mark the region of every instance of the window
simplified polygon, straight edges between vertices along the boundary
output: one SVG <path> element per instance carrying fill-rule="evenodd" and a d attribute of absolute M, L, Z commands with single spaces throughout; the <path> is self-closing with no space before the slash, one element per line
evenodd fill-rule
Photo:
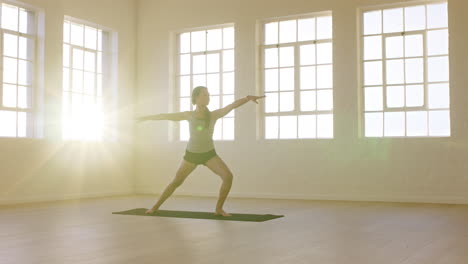
<path fill-rule="evenodd" d="M 200 86 L 204 86 L 208 88 L 210 95 L 210 102 L 208 106 L 209 110 L 212 111 L 226 106 L 234 102 L 234 94 L 235 90 L 234 85 L 235 70 L 234 55 L 234 27 L 230 26 L 221 26 L 219 27 L 214 27 L 204 30 L 185 32 L 178 34 L 178 54 L 177 87 L 176 91 L 177 97 L 177 104 L 179 111 L 194 111 L 196 106 L 191 104 L 191 95 L 193 88 Z M 218 120 L 215 126 L 213 136 L 213 140 L 234 140 L 234 124 L 235 110 L 232 110 L 229 114 Z M 188 121 L 180 121 L 179 140 L 186 141 L 190 138 L 189 131 Z"/>
<path fill-rule="evenodd" d="M 317 138 L 333 138 L 333 71 L 332 18 L 331 13 L 312 16 L 307 16 L 296 19 L 274 19 L 263 23 L 263 39 L 261 47 L 262 57 L 263 89 L 266 96 L 264 103 L 264 123 L 263 127 L 265 139 L 294 139 Z"/>
<path fill-rule="evenodd" d="M 72 140 L 99 140 L 103 139 L 104 119 L 103 107 L 104 102 L 103 97 L 105 84 L 103 84 L 105 73 L 106 57 L 106 52 L 108 52 L 108 33 L 104 31 L 98 26 L 76 22 L 72 19 L 66 19 L 64 22 L 63 67 L 63 79 L 62 116 L 63 124 L 62 129 L 63 139 Z"/>
<path fill-rule="evenodd" d="M 37 108 L 34 97 L 37 92 L 37 87 L 35 77 L 37 67 L 35 54 L 37 37 L 36 36 L 36 21 L 34 12 L 17 6 L 3 3 L 1 6 L 1 27 L 0 42 L 2 46 L 3 59 L 0 66 L 3 70 L 0 93 L 0 137 L 16 137 L 20 138 L 29 137 L 36 137 L 39 133 L 36 128 L 37 119 L 36 112 Z"/>
<path fill-rule="evenodd" d="M 387 9 L 367 10 L 362 13 L 362 61 L 365 137 L 403 137 L 450 136 L 449 87 L 449 75 L 447 3 L 432 3 L 432 4 L 408 6 Z"/>

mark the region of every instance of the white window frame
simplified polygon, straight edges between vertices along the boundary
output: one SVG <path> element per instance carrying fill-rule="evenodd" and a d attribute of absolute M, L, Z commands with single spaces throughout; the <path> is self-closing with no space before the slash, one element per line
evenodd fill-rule
<path fill-rule="evenodd" d="M 102 124 L 101 137 L 94 139 L 89 139 L 83 138 L 83 134 L 79 139 L 64 136 L 64 123 L 60 128 L 62 140 L 69 141 L 116 141 L 118 134 L 116 130 L 117 124 L 116 112 L 112 115 L 107 113 L 115 110 L 117 105 L 117 90 L 116 83 L 117 61 L 117 35 L 112 29 L 89 21 L 65 15 L 62 21 L 62 25 L 67 22 L 88 26 L 96 29 L 102 31 L 102 50 L 99 50 L 98 43 L 98 38 L 96 38 L 96 50 L 87 48 L 83 45 L 83 47 L 74 45 L 71 43 L 66 43 L 62 37 L 62 48 L 66 45 L 70 45 L 69 64 L 70 73 L 68 82 L 70 86 L 70 90 L 66 92 L 63 88 L 63 79 L 60 87 L 62 96 L 66 93 L 73 93 L 72 85 L 73 59 L 72 48 L 76 47 L 84 52 L 87 51 L 96 53 L 95 66 L 95 71 L 96 77 L 94 81 L 94 99 L 98 99 L 97 91 L 98 87 L 97 85 L 98 75 L 102 74 L 102 89 L 101 94 L 103 119 Z M 97 64 L 98 60 L 97 53 L 102 52 L 102 73 L 98 72 Z M 65 114 L 63 111 L 64 107 L 62 98 L 61 102 L 62 118 Z M 83 41 L 85 41 L 85 30 L 83 30 Z M 69 97 L 69 105 L 72 105 L 72 99 Z M 65 68 L 62 58 L 61 64 L 63 69 Z M 112 125 L 106 126 L 108 120 Z M 65 54 L 62 49 L 62 56 Z M 85 95 L 82 91 L 81 96 Z M 82 73 L 86 72 L 84 68 Z M 64 77 L 62 69 L 62 78 Z"/>
<path fill-rule="evenodd" d="M 332 47 L 332 58 L 333 56 L 333 34 L 331 39 L 326 39 L 303 41 L 298 40 L 294 42 L 271 44 L 265 45 L 265 25 L 274 22 L 312 18 L 326 17 L 331 16 L 333 26 L 333 15 L 332 11 L 325 11 L 300 15 L 288 16 L 259 20 L 257 30 L 258 34 L 257 39 L 260 41 L 258 51 L 259 71 L 260 81 L 258 85 L 258 90 L 261 95 L 266 94 L 265 87 L 265 49 L 272 48 L 291 47 L 295 47 L 294 56 L 294 91 L 294 110 L 289 112 L 280 112 L 280 99 L 278 99 L 278 112 L 268 113 L 265 110 L 265 100 L 261 100 L 259 106 L 259 113 L 258 117 L 259 121 L 257 139 L 264 141 L 291 140 L 328 140 L 333 139 L 335 135 L 334 130 L 334 96 L 332 95 L 333 104 L 333 108 L 329 110 L 300 111 L 300 92 L 310 90 L 300 90 L 300 46 L 310 44 L 331 43 Z M 278 138 L 266 138 L 266 116 L 277 116 L 279 120 L 281 116 L 297 116 L 297 121 L 296 138 L 280 138 L 280 120 L 278 123 Z M 299 137 L 299 116 L 315 115 L 315 137 L 311 138 L 303 138 Z M 333 131 L 331 137 L 318 137 L 317 116 L 325 114 L 332 114 Z M 313 91 L 326 90 L 332 90 L 332 94 L 334 93 L 334 81 L 331 88 L 323 88 L 319 89 L 316 87 Z M 320 65 L 331 65 L 333 73 L 334 69 L 334 64 L 332 60 L 332 63 L 324 64 L 314 64 L 316 67 Z M 296 37 L 298 37 L 298 32 L 299 28 L 296 23 Z M 315 34 L 317 34 L 317 22 L 315 22 Z M 280 34 L 279 25 L 278 23 L 278 43 Z M 317 59 L 317 48 L 315 48 L 315 56 Z M 281 94 L 280 89 L 277 94 Z M 282 68 L 278 65 L 278 69 Z M 317 77 L 315 81 L 317 84 Z M 317 76 L 317 70 L 315 72 Z M 331 76 L 334 78 L 334 74 Z M 316 100 L 317 103 L 317 95 Z"/>
<path fill-rule="evenodd" d="M 219 95 L 210 94 L 211 100 L 213 100 L 212 96 L 219 96 L 220 103 L 218 108 L 221 108 L 236 100 L 236 96 L 237 92 L 236 87 L 236 61 L 235 57 L 236 51 L 235 43 L 236 35 L 236 28 L 234 23 L 227 23 L 227 24 L 199 27 L 180 30 L 171 32 L 171 37 L 173 40 L 174 45 L 172 54 L 174 54 L 173 59 L 174 63 L 172 83 L 169 87 L 173 87 L 172 91 L 169 95 L 173 98 L 172 109 L 173 112 L 181 112 L 181 107 L 180 102 L 181 98 L 186 98 L 186 96 L 181 97 L 180 90 L 180 76 L 190 76 L 190 86 L 192 92 L 193 86 L 193 76 L 198 74 L 193 74 L 193 57 L 199 55 L 220 54 L 220 71 L 218 72 L 220 76 L 219 85 L 220 91 Z M 180 34 L 202 31 L 216 30 L 217 29 L 221 29 L 221 49 L 208 51 L 207 47 L 208 43 L 207 39 L 205 39 L 205 51 L 192 52 L 192 47 L 190 47 L 190 52 L 184 53 L 180 53 Z M 235 108 L 229 114 L 224 117 L 218 119 L 214 129 L 216 130 L 216 126 L 220 126 L 220 139 L 213 138 L 214 141 L 234 141 L 236 137 L 235 121 L 236 119 Z M 234 69 L 231 71 L 223 71 L 223 51 L 228 51 L 232 50 L 234 54 Z M 233 94 L 224 94 L 223 87 L 223 75 L 226 73 L 232 73 L 234 76 L 234 84 Z M 232 48 L 223 48 L 224 34 L 224 28 L 233 28 L 234 32 L 234 44 Z M 190 55 L 190 74 L 180 74 L 180 55 Z M 180 135 L 182 126 L 181 123 L 187 121 L 182 121 L 173 123 L 173 128 L 169 139 L 175 139 L 180 142 L 188 142 L 188 140 L 182 140 Z M 224 127 L 223 124 L 225 119 L 232 119 L 233 125 L 233 139 L 224 139 L 223 134 Z M 232 96 L 234 101 L 225 103 L 223 99 L 224 96 Z M 190 104 L 190 111 L 196 109 L 194 105 Z M 211 112 L 218 109 L 210 109 Z M 211 74 L 206 71 L 205 75 Z M 208 63 L 204 66 L 208 68 Z M 192 45 L 192 41 L 190 41 L 190 46 Z"/>
<path fill-rule="evenodd" d="M 43 65 L 41 59 L 43 48 L 43 40 L 39 35 L 42 31 L 43 23 L 41 9 L 18 1 L 0 1 L 0 22 L 2 18 L 1 6 L 4 4 L 14 6 L 20 9 L 26 10 L 31 19 L 31 24 L 28 25 L 28 30 L 31 33 L 24 33 L 11 30 L 0 27 L 0 50 L 1 54 L 0 65 L 0 110 L 19 112 L 25 112 L 27 117 L 26 133 L 25 137 L 18 137 L 18 114 L 16 114 L 16 132 L 14 137 L 0 137 L 1 138 L 40 138 L 44 135 L 42 129 L 43 121 L 41 114 L 42 106 L 42 93 L 43 89 L 42 84 Z M 31 60 L 26 59 L 27 61 L 32 63 L 32 69 L 31 84 L 29 85 L 21 85 L 30 88 L 27 99 L 30 105 L 28 108 L 12 107 L 3 107 L 3 62 L 4 56 L 3 52 L 4 46 L 4 34 L 10 34 L 20 37 L 24 37 L 32 40 L 33 50 L 32 48 L 33 55 Z M 18 104 L 18 89 L 16 98 Z M 18 14 L 18 25 L 20 19 Z M 17 46 L 19 51 L 19 40 Z M 18 76 L 18 68 L 17 70 L 17 78 Z"/>
<path fill-rule="evenodd" d="M 449 119 L 451 114 L 450 107 L 446 108 L 430 109 L 428 107 L 428 58 L 439 57 L 447 57 L 450 61 L 450 51 L 445 55 L 427 55 L 427 32 L 433 30 L 440 30 L 445 29 L 449 30 L 448 26 L 446 27 L 398 32 L 386 33 L 374 34 L 364 35 L 364 21 L 363 14 L 367 12 L 376 11 L 382 11 L 381 16 L 381 26 L 383 30 L 383 11 L 387 9 L 402 8 L 420 6 L 425 6 L 433 4 L 446 4 L 448 1 L 419 1 L 415 2 L 381 5 L 359 8 L 359 14 L 358 18 L 359 24 L 358 34 L 359 60 L 359 104 L 360 109 L 359 122 L 359 136 L 362 138 L 446 138 L 451 137 L 452 132 L 450 119 L 450 135 L 446 136 L 430 135 L 429 130 L 429 111 L 449 111 Z M 423 83 L 412 83 L 392 84 L 387 84 L 386 75 L 386 62 L 389 60 L 405 60 L 409 58 L 422 58 L 424 66 Z M 420 107 L 407 106 L 399 107 L 387 107 L 387 86 L 398 86 L 400 85 L 404 86 L 409 85 L 423 85 L 424 97 L 424 105 Z M 405 37 L 411 35 L 423 35 L 423 55 L 414 57 L 405 57 L 405 48 L 403 44 L 403 57 L 399 58 L 391 58 L 387 60 L 385 55 L 386 49 L 386 43 L 385 38 L 390 37 L 401 36 Z M 407 136 L 407 120 L 406 113 L 411 112 L 416 112 L 423 111 L 427 112 L 427 127 L 426 129 L 427 135 L 423 136 Z M 393 112 L 405 112 L 404 125 L 404 136 L 385 136 L 385 113 L 391 113 Z M 382 111 L 365 111 L 365 87 L 382 87 L 383 107 Z M 364 60 L 364 37 L 371 36 L 382 36 L 382 54 L 381 59 L 369 60 Z M 370 61 L 382 61 L 382 85 L 364 85 L 365 74 L 364 69 L 364 63 Z M 382 136 L 365 136 L 365 117 L 366 113 L 382 113 L 383 117 L 382 124 Z M 448 84 L 450 93 L 450 78 L 448 81 L 434 82 L 430 82 L 430 84 Z M 405 63 L 403 63 L 403 69 L 404 78 L 406 79 Z M 425 8 L 425 16 L 427 24 L 427 8 Z M 404 100 L 406 103 L 406 88 L 404 91 Z M 405 17 L 403 13 L 403 27 L 405 23 Z"/>

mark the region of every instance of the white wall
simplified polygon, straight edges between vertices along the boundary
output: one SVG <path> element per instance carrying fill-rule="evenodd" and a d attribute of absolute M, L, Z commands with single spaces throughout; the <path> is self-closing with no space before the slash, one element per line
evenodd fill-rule
<path fill-rule="evenodd" d="M 468 5 L 465 0 L 449 0 L 451 106 L 452 138 L 386 138 L 380 139 L 360 138 L 358 134 L 359 124 L 357 30 L 357 8 L 372 5 L 392 3 L 392 0 L 324 0 L 310 1 L 292 0 L 288 1 L 270 0 L 202 0 L 192 1 L 174 0 L 168 1 L 140 0 L 138 8 L 138 74 L 137 83 L 138 115 L 153 114 L 173 111 L 171 104 L 170 62 L 171 54 L 170 31 L 216 24 L 235 23 L 236 33 L 236 98 L 260 93 L 256 83 L 258 76 L 255 58 L 257 46 L 256 37 L 256 21 L 259 19 L 331 10 L 333 14 L 334 28 L 334 70 L 335 136 L 333 140 L 312 140 L 264 141 L 256 139 L 256 114 L 260 111 L 253 102 L 243 106 L 236 111 L 236 140 L 232 142 L 215 142 L 218 153 L 230 167 L 235 177 L 231 193 L 233 197 L 264 197 L 287 198 L 440 202 L 468 203 L 468 129 L 467 125 L 468 111 L 464 106 L 468 98 L 468 78 L 466 73 L 468 56 L 468 32 L 465 27 L 468 23 Z M 136 192 L 141 193 L 160 193 L 174 176 L 183 156 L 186 143 L 168 141 L 170 121 L 156 121 L 137 125 L 136 172 Z M 217 196 L 221 179 L 203 166 L 199 166 L 174 194 Z"/>
<path fill-rule="evenodd" d="M 9 203 L 89 197 L 133 193 L 133 154 L 132 150 L 133 124 L 126 121 L 133 116 L 133 102 L 136 62 L 136 2 L 131 0 L 102 0 L 98 1 L 86 0 L 26 0 L 23 2 L 43 10 L 45 17 L 44 101 L 44 139 L 28 139 L 0 138 L 0 203 Z M 113 143 L 93 143 L 65 142 L 61 141 L 61 100 L 63 25 L 64 15 L 70 16 L 102 25 L 118 32 L 118 77 L 117 81 L 118 97 L 118 113 L 120 121 L 118 127 L 120 139 Z"/>

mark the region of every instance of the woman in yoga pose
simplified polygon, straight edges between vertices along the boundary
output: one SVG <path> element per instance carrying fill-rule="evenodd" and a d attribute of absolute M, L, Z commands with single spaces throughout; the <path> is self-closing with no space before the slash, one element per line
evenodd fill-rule
<path fill-rule="evenodd" d="M 150 209 L 146 211 L 146 214 L 151 214 L 158 210 L 164 202 L 184 181 L 188 176 L 197 166 L 201 164 L 207 167 L 222 178 L 222 184 L 219 193 L 219 197 L 216 206 L 215 215 L 228 216 L 232 216 L 223 210 L 223 206 L 232 185 L 233 175 L 230 170 L 224 162 L 217 154 L 215 150 L 212 138 L 215 124 L 218 119 L 223 117 L 232 110 L 250 101 L 253 101 L 258 104 L 257 100 L 266 96 L 247 96 L 241 99 L 236 100 L 231 104 L 211 112 L 207 107 L 210 100 L 208 89 L 203 86 L 199 86 L 193 89 L 191 97 L 192 104 L 197 106 L 194 111 L 189 111 L 154 115 L 141 117 L 136 120 L 140 122 L 147 120 L 170 120 L 175 121 L 188 120 L 189 123 L 190 137 L 183 160 L 172 182 L 168 185 L 155 205 Z"/>

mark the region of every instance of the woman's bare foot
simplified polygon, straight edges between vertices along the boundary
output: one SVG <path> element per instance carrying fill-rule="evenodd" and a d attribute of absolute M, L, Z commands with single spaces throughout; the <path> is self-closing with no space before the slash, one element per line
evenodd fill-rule
<path fill-rule="evenodd" d="M 148 209 L 145 213 L 146 214 L 152 214 L 158 210 L 159 209 L 150 208 L 152 209 Z"/>
<path fill-rule="evenodd" d="M 219 209 L 221 210 L 216 210 L 215 215 L 220 216 L 232 216 L 232 215 L 224 211 L 225 210 Z"/>

